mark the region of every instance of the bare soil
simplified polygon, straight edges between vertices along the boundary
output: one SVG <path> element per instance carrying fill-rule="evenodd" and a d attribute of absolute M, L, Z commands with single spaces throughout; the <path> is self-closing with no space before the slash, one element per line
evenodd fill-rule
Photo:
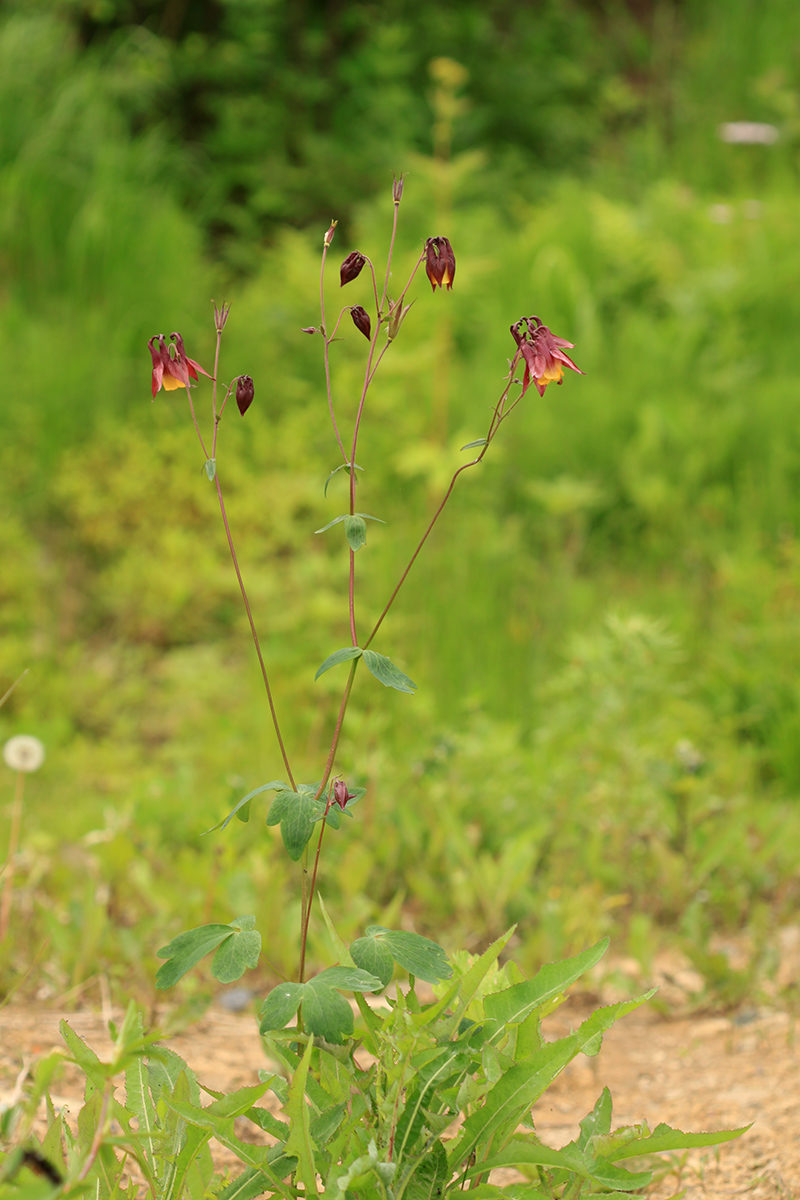
<path fill-rule="evenodd" d="M 720 1148 L 694 1152 L 671 1164 L 672 1169 L 653 1185 L 651 1196 L 660 1200 L 680 1194 L 691 1200 L 743 1196 L 758 1200 L 783 1200 L 800 1195 L 800 1059 L 793 1018 L 781 1011 L 759 1010 L 732 1016 L 666 1018 L 644 1008 L 626 1017 L 606 1035 L 601 1053 L 594 1058 L 579 1057 L 548 1092 L 534 1112 L 537 1129 L 546 1143 L 559 1147 L 576 1136 L 580 1119 L 591 1109 L 604 1085 L 609 1085 L 614 1099 L 614 1126 L 646 1120 L 652 1127 L 661 1120 L 684 1129 L 702 1130 L 753 1125 L 741 1138 Z M 204 1084 L 215 1090 L 257 1083 L 259 1067 L 267 1065 L 252 1015 L 235 1015 L 215 1007 L 187 1031 L 170 1039 L 169 1045 L 187 1061 Z M 0 1011 L 0 1106 L 10 1102 L 21 1085 L 21 1073 L 39 1057 L 62 1045 L 57 1025 L 62 1016 L 101 1056 L 109 1044 L 102 1016 L 89 1012 L 62 1013 L 38 1006 L 10 1006 Z M 64 1074 L 55 1101 L 76 1113 L 81 1103 L 81 1082 L 77 1072 Z M 583 1014 L 564 1007 L 548 1021 L 548 1036 L 560 1035 Z M 233 1165 L 220 1147 L 219 1164 Z"/>

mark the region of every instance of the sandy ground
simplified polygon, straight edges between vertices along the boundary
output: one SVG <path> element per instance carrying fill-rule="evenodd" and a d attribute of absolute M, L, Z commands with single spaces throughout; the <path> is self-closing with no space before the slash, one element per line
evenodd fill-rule
<path fill-rule="evenodd" d="M 685 1017 L 669 1020 L 645 1009 L 629 1015 L 606 1035 L 601 1053 L 592 1060 L 580 1055 L 545 1096 L 533 1114 L 542 1140 L 557 1147 L 575 1137 L 579 1120 L 591 1109 L 603 1085 L 609 1085 L 614 1099 L 614 1125 L 646 1120 L 653 1126 L 661 1121 L 686 1129 L 732 1128 L 752 1123 L 752 1128 L 738 1140 L 718 1149 L 693 1152 L 653 1186 L 651 1196 L 661 1199 L 680 1193 L 688 1198 L 748 1196 L 755 1200 L 800 1197 L 800 1058 L 793 1019 L 784 1012 L 761 1009 L 729 1017 Z M 209 1088 L 222 1089 L 258 1082 L 258 1067 L 267 1065 L 252 1015 L 234 1015 L 214 1006 L 198 1023 L 169 1042 Z M 89 1012 L 61 1013 L 48 1008 L 13 1006 L 0 1010 L 0 1104 L 9 1102 L 23 1068 L 61 1043 L 57 1024 L 63 1015 L 100 1055 L 108 1044 L 101 1015 Z M 66 1103 L 74 1114 L 80 1106 L 81 1086 L 77 1073 L 67 1073 L 59 1082 L 56 1103 Z M 549 1020 L 546 1032 L 552 1037 L 569 1028 L 570 1013 L 566 1007 Z M 224 1150 L 218 1161 L 229 1165 Z M 584 1014 L 572 1013 L 573 1023 Z"/>

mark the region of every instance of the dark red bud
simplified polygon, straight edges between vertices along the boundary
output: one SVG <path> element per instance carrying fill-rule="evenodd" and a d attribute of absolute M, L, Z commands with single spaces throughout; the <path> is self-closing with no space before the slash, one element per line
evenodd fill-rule
<path fill-rule="evenodd" d="M 347 801 L 355 797 L 350 794 L 344 781 L 338 778 L 334 783 L 333 796 L 333 801 L 344 811 Z"/>
<path fill-rule="evenodd" d="M 345 259 L 341 265 L 340 272 L 340 287 L 354 280 L 360 273 L 366 261 L 364 255 L 357 251 L 352 251 Z"/>
<path fill-rule="evenodd" d="M 351 310 L 351 317 L 356 328 L 369 340 L 371 336 L 371 323 L 369 315 L 362 306 L 353 306 Z"/>
<path fill-rule="evenodd" d="M 249 375 L 244 375 L 239 377 L 236 388 L 236 402 L 241 415 L 243 416 L 252 403 L 254 396 L 254 384 L 252 379 Z"/>
<path fill-rule="evenodd" d="M 451 291 L 455 274 L 455 257 L 449 240 L 445 237 L 428 238 L 425 246 L 426 272 L 434 292 L 438 285 L 441 289 L 444 285 Z"/>
<path fill-rule="evenodd" d="M 300 331 L 309 334 L 314 334 L 320 331 L 315 327 L 302 327 Z"/>

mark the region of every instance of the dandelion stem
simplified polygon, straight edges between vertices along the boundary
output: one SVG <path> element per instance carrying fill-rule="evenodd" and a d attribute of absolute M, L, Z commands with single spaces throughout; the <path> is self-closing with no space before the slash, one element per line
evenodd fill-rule
<path fill-rule="evenodd" d="M 17 773 L 11 819 L 8 853 L 5 865 L 5 873 L 2 898 L 0 906 L 0 941 L 4 940 L 7 934 L 13 902 L 13 888 L 21 822 L 24 788 L 25 772 L 20 770 Z"/>

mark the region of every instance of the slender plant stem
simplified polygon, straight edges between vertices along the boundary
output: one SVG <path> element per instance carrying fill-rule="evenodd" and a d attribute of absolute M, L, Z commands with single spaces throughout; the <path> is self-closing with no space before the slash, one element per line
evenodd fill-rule
<path fill-rule="evenodd" d="M 329 796 L 324 815 L 322 820 L 308 897 L 305 907 L 305 917 L 301 937 L 299 973 L 299 982 L 304 982 L 304 977 L 307 939 L 311 913 L 323 838 L 332 798 Z"/>
<path fill-rule="evenodd" d="M 0 699 L 0 708 L 4 704 L 24 677 L 27 675 L 29 668 L 25 668 L 18 678 L 10 686 Z"/>
<path fill-rule="evenodd" d="M 409 573 L 452 493 L 458 478 L 465 471 L 477 465 L 482 461 L 491 442 L 504 418 L 503 408 L 513 381 L 514 372 L 521 354 L 517 352 L 511 365 L 509 373 L 509 381 L 494 409 L 484 444 L 475 459 L 464 464 L 455 471 L 447 490 L 410 559 L 378 620 L 363 647 L 364 650 L 369 647 L 390 609 Z M 519 401 L 515 401 L 513 407 Z"/>
<path fill-rule="evenodd" d="M 222 518 L 234 567 L 238 581 L 260 667 L 267 696 L 274 729 L 291 787 L 296 791 L 296 787 L 280 728 L 267 672 L 249 601 L 241 573 L 229 525 L 218 474 L 217 471 L 214 476 Z"/>
<path fill-rule="evenodd" d="M 389 250 L 387 258 L 386 272 L 382 296 L 379 308 L 382 310 L 385 304 L 388 290 L 388 286 L 390 274 L 398 220 L 399 207 L 399 203 L 395 202 L 394 207 L 392 231 Z"/>
<path fill-rule="evenodd" d="M 187 384 L 186 388 L 187 396 L 194 425 L 202 451 L 207 462 L 209 456 L 207 451 L 201 434 L 196 415 L 191 395 L 190 387 Z"/>
<path fill-rule="evenodd" d="M 330 341 L 328 337 L 325 321 L 324 276 L 326 259 L 329 246 L 326 239 L 323 245 L 320 276 L 320 296 L 321 330 L 324 341 L 324 361 L 326 384 L 326 388 L 330 414 L 336 438 L 345 463 L 349 462 L 338 428 L 333 407 L 329 349 Z"/>
<path fill-rule="evenodd" d="M 7 934 L 12 908 L 16 858 L 19 842 L 24 788 L 25 772 L 17 771 L 14 800 L 13 802 L 7 859 L 6 860 L 2 899 L 0 906 L 0 941 L 4 940 Z"/>

